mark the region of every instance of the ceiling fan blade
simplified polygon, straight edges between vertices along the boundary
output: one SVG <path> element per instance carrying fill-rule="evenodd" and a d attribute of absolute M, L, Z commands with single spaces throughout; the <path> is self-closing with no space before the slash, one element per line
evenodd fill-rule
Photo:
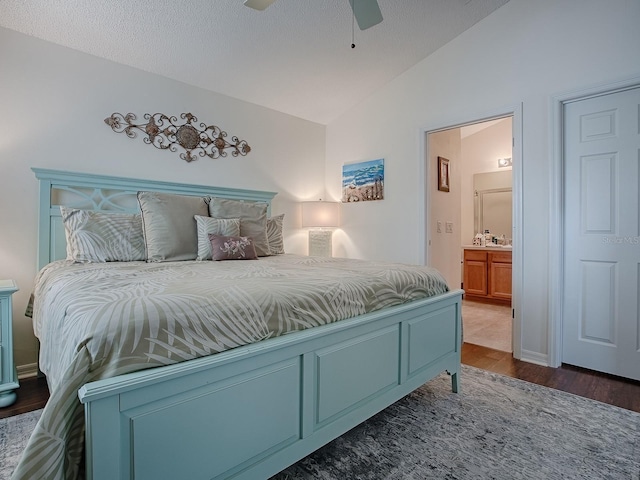
<path fill-rule="evenodd" d="M 258 10 L 264 10 L 272 4 L 276 0 L 245 0 L 244 5 L 253 9 Z"/>
<path fill-rule="evenodd" d="M 383 18 L 377 0 L 349 0 L 350 4 L 359 27 L 362 31 L 382 22 Z"/>

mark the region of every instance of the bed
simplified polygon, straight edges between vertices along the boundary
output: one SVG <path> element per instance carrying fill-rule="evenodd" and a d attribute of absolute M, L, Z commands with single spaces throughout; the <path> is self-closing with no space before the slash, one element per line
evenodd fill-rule
<path fill-rule="evenodd" d="M 69 253 L 62 217 L 68 207 L 94 212 L 146 213 L 138 191 L 197 198 L 204 197 L 265 208 L 269 216 L 272 193 L 33 169 L 40 184 L 39 273 L 34 292 L 34 327 L 41 342 L 41 365 L 51 385 L 51 396 L 18 468 L 15 478 L 165 479 L 267 479 L 445 371 L 450 374 L 454 393 L 459 389 L 461 333 L 461 290 L 449 291 L 438 272 L 425 267 L 282 254 L 262 255 L 255 261 L 206 261 L 201 259 L 80 263 L 64 260 Z M 247 292 L 253 292 L 252 302 L 233 303 Z M 234 316 L 253 319 L 239 328 Z M 217 318 L 215 327 L 199 320 Z M 151 323 L 150 317 L 162 317 L 160 324 Z M 153 235 L 147 223 L 144 238 Z M 154 250 L 147 242 L 145 256 Z"/>

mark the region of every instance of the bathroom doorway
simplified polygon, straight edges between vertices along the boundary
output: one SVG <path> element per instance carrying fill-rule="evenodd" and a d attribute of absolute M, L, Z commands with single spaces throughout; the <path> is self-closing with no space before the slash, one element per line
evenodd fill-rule
<path fill-rule="evenodd" d="M 512 218 L 501 218 L 512 214 L 513 124 L 513 115 L 483 121 L 427 133 L 428 161 L 432 163 L 439 157 L 449 159 L 450 188 L 447 193 L 434 188 L 427 188 L 429 228 L 429 264 L 441 270 L 452 288 L 462 287 L 466 291 L 462 307 L 464 342 L 513 353 L 513 314 L 511 298 L 512 288 L 512 249 L 513 229 Z M 488 246 L 474 245 L 474 237 L 485 230 L 489 230 L 486 237 Z M 493 197 L 504 199 L 508 196 L 509 209 L 491 203 Z M 496 219 L 490 222 L 488 217 L 495 213 Z"/>

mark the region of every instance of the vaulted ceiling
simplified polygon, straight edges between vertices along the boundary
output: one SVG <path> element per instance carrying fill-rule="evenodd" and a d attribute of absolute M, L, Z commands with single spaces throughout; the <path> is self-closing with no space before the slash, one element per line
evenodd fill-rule
<path fill-rule="evenodd" d="M 262 12 L 245 7 L 240 0 L 1 0 L 0 5 L 0 26 L 84 52 L 322 124 L 328 123 L 506 3 L 509 0 L 379 0 L 384 22 L 364 31 L 354 28 L 351 9 L 347 0 L 278 0 Z M 355 46 L 351 48 L 353 31 Z"/>

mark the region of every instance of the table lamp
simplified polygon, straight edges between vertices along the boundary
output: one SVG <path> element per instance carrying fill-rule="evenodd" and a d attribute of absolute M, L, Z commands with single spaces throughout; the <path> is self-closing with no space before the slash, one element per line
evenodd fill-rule
<path fill-rule="evenodd" d="M 309 255 L 313 256 L 332 257 L 332 228 L 338 227 L 340 222 L 340 203 L 334 202 L 320 201 L 302 202 L 302 228 L 309 228 Z"/>

